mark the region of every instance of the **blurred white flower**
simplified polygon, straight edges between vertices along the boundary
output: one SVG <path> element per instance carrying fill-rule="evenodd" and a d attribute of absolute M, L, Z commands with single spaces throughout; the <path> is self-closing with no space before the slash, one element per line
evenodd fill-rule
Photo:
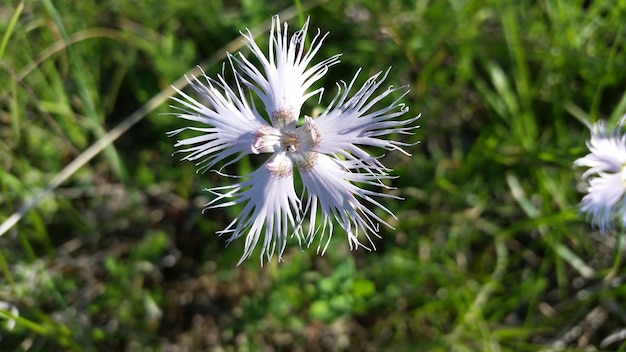
<path fill-rule="evenodd" d="M 583 179 L 588 182 L 587 194 L 583 197 L 581 204 L 581 211 L 585 213 L 593 225 L 598 227 L 601 233 L 605 234 L 608 230 L 612 230 L 616 221 L 623 226 L 626 222 L 626 200 L 624 196 L 626 189 L 626 136 L 622 130 L 622 126 L 626 116 L 624 116 L 614 130 L 608 131 L 603 121 L 599 121 L 591 126 L 591 138 L 587 143 L 590 153 L 583 157 L 576 160 L 574 165 L 588 168 L 583 175 Z"/>
<path fill-rule="evenodd" d="M 377 157 L 372 157 L 362 146 L 370 146 L 407 153 L 401 148 L 408 144 L 383 138 L 391 134 L 411 134 L 420 115 L 402 120 L 395 120 L 409 109 L 399 101 L 408 92 L 406 87 L 380 89 L 389 71 L 379 73 L 370 78 L 351 96 L 358 74 L 348 83 L 342 82 L 337 85 L 339 92 L 323 113 L 315 118 L 300 115 L 303 103 L 316 94 L 321 100 L 322 88 L 308 92 L 313 84 L 325 75 L 329 67 L 338 63 L 339 54 L 311 65 L 314 55 L 318 52 L 325 37 L 318 31 L 307 50 L 305 44 L 309 21 L 289 38 L 286 22 L 282 28 L 279 18 L 274 16 L 269 41 L 269 57 L 265 57 L 248 30 L 244 37 L 256 63 L 251 62 L 242 54 L 228 56 L 233 73 L 232 88 L 222 74 L 215 79 L 202 75 L 203 81 L 194 77 L 189 83 L 204 100 L 200 102 L 183 92 L 171 99 L 179 103 L 177 116 L 201 125 L 172 131 L 171 136 L 186 130 L 201 132 L 197 136 L 179 140 L 176 145 L 185 156 L 183 160 L 195 161 L 203 172 L 221 163 L 220 171 L 249 154 L 267 154 L 268 158 L 260 168 L 245 176 L 221 175 L 239 180 L 236 184 L 208 189 L 215 197 L 204 210 L 242 204 L 242 210 L 227 228 L 217 233 L 230 235 L 229 242 L 245 235 L 245 250 L 240 262 L 251 256 L 258 241 L 262 238 L 261 263 L 265 256 L 269 261 L 276 251 L 281 258 L 288 237 L 294 236 L 302 244 L 310 245 L 316 236 L 321 240 L 317 251 L 325 252 L 336 223 L 347 233 L 351 249 L 361 246 L 370 249 L 359 240 L 361 232 L 374 248 L 370 235 L 378 236 L 379 222 L 389 226 L 370 206 L 380 209 L 391 216 L 392 212 L 373 198 L 378 197 L 399 198 L 392 195 L 371 190 L 373 186 L 389 189 L 381 180 L 392 178 Z M 382 100 L 399 89 L 401 95 L 387 106 L 377 107 Z M 294 170 L 297 170 L 303 188 L 299 197 L 294 186 Z M 251 95 L 257 96 L 263 105 L 263 112 L 257 109 Z"/>
<path fill-rule="evenodd" d="M 16 322 L 15 318 L 19 317 L 19 311 L 16 306 L 10 303 L 4 301 L 0 301 L 0 310 L 3 311 L 3 317 L 7 319 L 6 326 L 7 331 L 12 331 L 16 324 Z"/>

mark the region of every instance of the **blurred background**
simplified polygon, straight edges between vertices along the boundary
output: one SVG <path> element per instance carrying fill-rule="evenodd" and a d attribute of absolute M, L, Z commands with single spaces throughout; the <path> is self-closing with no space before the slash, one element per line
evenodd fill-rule
<path fill-rule="evenodd" d="M 44 195 L 0 240 L 0 351 L 462 351 L 626 351 L 626 274 L 614 232 L 602 237 L 577 212 L 585 188 L 572 162 L 587 153 L 588 123 L 603 119 L 615 123 L 626 110 L 626 51 L 624 47 L 626 1 L 540 0 L 465 0 L 313 1 L 300 4 L 289 1 L 151 0 L 0 1 L 0 224 L 35 197 Z M 328 87 L 320 105 L 328 104 L 336 92 L 335 81 L 348 80 L 362 67 L 358 82 L 392 65 L 387 84 L 411 86 L 405 100 L 411 115 L 422 114 L 417 135 L 397 137 L 417 145 L 408 149 L 413 157 L 388 152 L 383 161 L 399 178 L 392 181 L 403 201 L 382 199 L 399 219 L 388 219 L 396 229 L 382 228 L 376 252 L 349 251 L 346 235 L 337 231 L 324 257 L 316 255 L 316 246 L 300 249 L 294 238 L 281 261 L 260 266 L 257 250 L 251 259 L 236 267 L 243 248 L 241 240 L 228 245 L 217 235 L 237 214 L 237 208 L 200 212 L 211 196 L 202 189 L 230 183 L 214 173 L 196 174 L 194 164 L 180 161 L 166 132 L 186 125 L 171 115 L 167 97 L 171 84 L 199 64 L 212 77 L 221 72 L 224 53 L 238 51 L 242 43 L 239 32 L 249 27 L 266 49 L 270 17 L 279 12 L 295 31 L 310 15 L 312 31 L 330 32 L 317 59 L 343 53 L 341 60 L 318 85 Z M 96 142 L 105 149 L 65 175 L 60 171 Z M 232 173 L 245 173 L 255 168 L 255 161 L 239 163 Z M 113 142 L 106 133 L 122 123 L 121 137 Z M 45 196 L 44 190 L 54 179 L 60 184 Z M 311 99 L 304 112 L 319 108 Z"/>

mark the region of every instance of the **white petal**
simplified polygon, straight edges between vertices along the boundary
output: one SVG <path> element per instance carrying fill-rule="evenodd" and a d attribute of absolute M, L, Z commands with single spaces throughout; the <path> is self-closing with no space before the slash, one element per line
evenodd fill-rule
<path fill-rule="evenodd" d="M 338 55 L 327 58 L 308 68 L 314 56 L 319 50 L 323 41 L 328 33 L 322 36 L 319 31 L 311 41 L 310 48 L 305 51 L 306 38 L 309 22 L 308 20 L 300 31 L 295 32 L 289 40 L 287 23 L 282 27 L 278 16 L 273 17 L 269 46 L 269 59 L 265 55 L 256 43 L 250 31 L 243 34 L 252 53 L 259 61 L 263 68 L 263 73 L 251 62 L 241 54 L 233 58 L 245 76 L 244 83 L 257 94 L 264 103 L 267 113 L 271 117 L 277 114 L 289 115 L 294 123 L 299 119 L 301 106 L 310 96 L 321 94 L 322 89 L 307 93 L 308 89 L 318 80 L 325 75 L 329 67 L 339 62 Z M 282 126 L 273 125 L 278 129 Z"/>
<path fill-rule="evenodd" d="M 621 122 L 618 126 L 612 133 L 607 133 L 605 126 L 602 120 L 592 126 L 592 135 L 590 140 L 587 144 L 590 151 L 588 155 L 575 161 L 575 166 L 590 167 L 585 173 L 583 177 L 587 177 L 593 174 L 601 172 L 618 172 L 626 162 L 626 136 L 620 134 Z"/>
<path fill-rule="evenodd" d="M 592 224 L 596 225 L 603 234 L 614 227 L 611 225 L 615 218 L 623 218 L 623 215 L 626 210 L 626 202 L 623 198 L 626 189 L 623 183 L 622 176 L 618 173 L 612 174 L 602 174 L 598 177 L 590 178 L 589 183 L 588 194 L 583 197 L 581 204 L 581 211 L 586 213 L 590 219 Z"/>
<path fill-rule="evenodd" d="M 574 162 L 575 166 L 589 168 L 583 173 L 583 178 L 589 182 L 588 192 L 583 198 L 580 205 L 580 210 L 587 214 L 587 218 L 593 225 L 598 227 L 601 233 L 605 234 L 608 230 L 612 230 L 616 221 L 620 221 L 622 226 L 626 226 L 626 200 L 624 196 L 626 192 L 626 135 L 622 129 L 626 116 L 624 116 L 613 130 L 608 131 L 603 121 L 599 121 L 591 126 L 591 138 L 587 143 L 590 153 Z"/>
<path fill-rule="evenodd" d="M 350 158 L 370 158 L 369 154 L 359 147 L 359 145 L 379 147 L 389 150 L 399 150 L 408 155 L 402 148 L 408 144 L 392 140 L 381 138 L 395 133 L 404 134 L 410 134 L 419 127 L 413 123 L 418 119 L 420 115 L 402 120 L 395 120 L 408 111 L 408 107 L 398 101 L 407 93 L 407 91 L 389 105 L 380 109 L 374 108 L 381 100 L 398 89 L 391 87 L 380 93 L 374 95 L 380 87 L 387 76 L 389 70 L 384 73 L 381 72 L 369 78 L 353 97 L 348 98 L 348 94 L 353 86 L 358 74 L 354 78 L 348 86 L 342 81 L 343 93 L 341 89 L 327 110 L 314 120 L 320 135 L 320 142 L 316 150 L 326 154 L 338 154 Z"/>
<path fill-rule="evenodd" d="M 320 242 L 328 235 L 325 246 L 322 250 L 323 254 L 333 232 L 333 218 L 347 233 L 351 249 L 360 246 L 370 249 L 359 241 L 359 232 L 363 232 L 373 248 L 375 247 L 369 235 L 378 236 L 378 223 L 382 223 L 391 228 L 391 226 L 369 209 L 366 205 L 372 205 L 393 216 L 392 212 L 371 197 L 376 196 L 398 198 L 391 195 L 367 190 L 358 187 L 353 183 L 362 183 L 386 187 L 379 180 L 390 177 L 378 174 L 350 172 L 360 165 L 356 162 L 336 159 L 322 154 L 316 154 L 315 160 L 308 160 L 302 163 L 304 166 L 298 168 L 307 194 L 307 203 L 305 208 L 310 212 L 310 224 L 307 240 L 309 244 L 321 229 Z M 321 211 L 322 225 L 317 227 L 316 222 L 318 206 Z M 298 167 L 301 164 L 297 161 Z M 365 204 L 360 203 L 364 200 Z"/>
<path fill-rule="evenodd" d="M 245 181 L 233 185 L 213 188 L 208 191 L 219 196 L 207 205 L 206 209 L 231 206 L 238 204 L 245 204 L 238 217 L 234 219 L 228 227 L 217 234 L 230 234 L 229 242 L 246 235 L 244 253 L 239 263 L 251 256 L 259 239 L 263 234 L 263 241 L 261 255 L 261 264 L 266 257 L 269 262 L 277 249 L 279 261 L 280 260 L 289 235 L 295 235 L 299 242 L 302 238 L 300 226 L 301 222 L 300 207 L 300 201 L 295 192 L 293 181 L 293 165 L 289 158 L 283 153 L 277 153 L 262 167 L 247 176 Z"/>
<path fill-rule="evenodd" d="M 177 141 L 174 147 L 182 147 L 178 152 L 187 154 L 182 160 L 196 161 L 197 165 L 201 165 L 200 171 L 204 171 L 212 167 L 218 162 L 226 160 L 234 156 L 234 160 L 230 160 L 227 164 L 237 161 L 244 155 L 254 153 L 253 144 L 255 140 L 255 132 L 258 128 L 267 124 L 254 107 L 249 105 L 239 84 L 237 84 L 238 93 L 234 92 L 224 81 L 223 77 L 218 76 L 219 82 L 205 76 L 207 83 L 202 83 L 197 77 L 190 81 L 190 85 L 206 100 L 206 104 L 200 102 L 183 92 L 175 88 L 180 96 L 171 98 L 181 105 L 172 107 L 178 110 L 177 117 L 195 122 L 208 127 L 188 127 L 169 132 L 168 136 L 172 136 L 186 130 L 201 131 L 201 135 Z"/>

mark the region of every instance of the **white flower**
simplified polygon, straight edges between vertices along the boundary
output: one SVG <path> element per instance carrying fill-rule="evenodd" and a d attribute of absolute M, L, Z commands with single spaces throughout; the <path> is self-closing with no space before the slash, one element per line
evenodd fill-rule
<path fill-rule="evenodd" d="M 196 162 L 202 172 L 222 163 L 220 170 L 249 154 L 268 154 L 267 159 L 259 169 L 245 176 L 219 175 L 239 179 L 236 184 L 208 189 L 215 197 L 204 210 L 241 204 L 242 210 L 227 228 L 217 233 L 230 235 L 229 242 L 245 235 L 244 253 L 240 262 L 249 257 L 262 236 L 261 261 L 277 252 L 280 259 L 289 237 L 295 237 L 300 244 L 310 245 L 316 237 L 321 240 L 317 251 L 325 252 L 336 223 L 347 233 L 351 249 L 361 246 L 370 249 L 359 240 L 362 233 L 374 249 L 370 236 L 378 236 L 379 222 L 389 226 L 372 208 L 377 208 L 393 217 L 392 212 L 377 201 L 374 197 L 399 198 L 392 195 L 371 190 L 372 186 L 389 189 L 381 180 L 393 178 L 377 157 L 372 157 L 364 147 L 368 146 L 400 151 L 408 155 L 402 148 L 408 144 L 383 138 L 393 134 L 410 134 L 418 127 L 414 123 L 420 116 L 395 120 L 409 110 L 400 100 L 408 92 L 404 87 L 380 89 L 389 72 L 381 72 L 370 78 L 351 96 L 358 74 L 348 83 L 342 82 L 337 85 L 339 92 L 321 115 L 315 118 L 300 115 L 304 102 L 312 96 L 322 94 L 322 88 L 308 92 L 314 83 L 325 75 L 329 67 L 338 63 L 339 54 L 311 64 L 325 37 L 318 32 L 312 40 L 308 51 L 304 47 L 309 22 L 299 31 L 288 37 L 286 24 L 282 28 L 279 18 L 274 16 L 267 59 L 248 31 L 243 37 L 260 69 L 242 54 L 228 56 L 233 73 L 233 89 L 221 74 L 215 80 L 203 74 L 204 82 L 195 77 L 189 83 L 205 101 L 200 102 L 181 91 L 173 100 L 177 102 L 178 117 L 198 123 L 199 127 L 186 127 L 169 133 L 173 135 L 185 130 L 200 132 L 198 136 L 180 140 L 174 145 L 187 155 L 182 159 Z M 382 100 L 399 89 L 404 92 L 388 106 L 378 107 Z M 295 169 L 303 186 L 300 197 L 296 192 L 294 181 Z M 257 110 L 252 96 L 257 96 L 263 105 L 263 111 Z"/>
<path fill-rule="evenodd" d="M 583 198 L 581 204 L 581 211 L 586 213 L 592 224 L 598 227 L 603 234 L 612 229 L 614 221 L 620 221 L 622 226 L 626 223 L 626 200 L 624 196 L 626 189 L 626 135 L 621 131 L 625 116 L 614 130 L 608 132 L 603 121 L 596 122 L 591 128 L 591 138 L 587 143 L 590 153 L 574 162 L 575 166 L 590 168 L 584 172 L 583 179 L 587 180 L 589 185 L 587 193 Z"/>

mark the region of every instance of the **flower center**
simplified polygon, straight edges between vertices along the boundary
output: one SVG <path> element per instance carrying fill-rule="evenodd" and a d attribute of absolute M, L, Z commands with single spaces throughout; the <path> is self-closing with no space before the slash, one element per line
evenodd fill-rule
<path fill-rule="evenodd" d="M 626 164 L 623 164 L 620 171 L 620 180 L 622 184 L 622 185 L 626 187 Z"/>
<path fill-rule="evenodd" d="M 293 172 L 293 165 L 301 172 L 307 172 L 313 169 L 319 160 L 315 148 L 320 144 L 321 136 L 314 122 L 310 117 L 306 116 L 304 125 L 297 127 L 291 123 L 283 124 L 279 126 L 272 127 L 268 125 L 264 125 L 257 128 L 254 141 L 251 147 L 252 151 L 257 154 L 262 153 L 274 153 L 278 152 L 266 166 L 270 173 L 275 176 L 282 177 L 292 176 Z"/>
<path fill-rule="evenodd" d="M 251 148 L 255 154 L 264 153 L 272 153 L 281 150 L 290 153 L 305 153 L 313 150 L 319 144 L 321 137 L 318 130 L 313 121 L 310 117 L 305 117 L 305 124 L 299 127 L 295 127 L 295 124 L 291 124 L 283 125 L 279 128 L 272 127 L 267 125 L 259 126 L 255 132 L 255 138 Z"/>
<path fill-rule="evenodd" d="M 286 133 L 282 136 L 281 141 L 281 143 L 285 150 L 285 151 L 290 152 L 295 152 L 298 150 L 299 144 L 298 136 L 291 133 Z"/>

